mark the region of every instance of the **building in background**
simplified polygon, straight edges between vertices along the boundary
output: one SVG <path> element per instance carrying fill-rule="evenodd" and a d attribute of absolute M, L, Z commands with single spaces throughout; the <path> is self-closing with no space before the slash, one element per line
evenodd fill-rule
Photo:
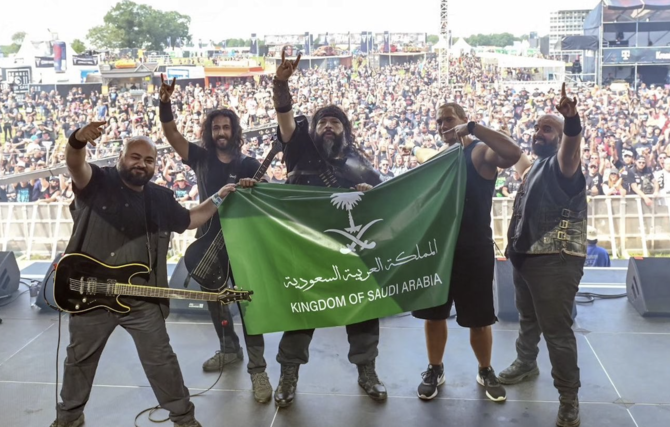
<path fill-rule="evenodd" d="M 563 10 L 555 11 L 550 13 L 550 25 L 549 38 L 550 51 L 556 51 L 556 45 L 560 42 L 563 37 L 573 35 L 583 35 L 583 26 L 585 18 L 591 10 L 587 9 L 581 9 L 579 10 Z"/>

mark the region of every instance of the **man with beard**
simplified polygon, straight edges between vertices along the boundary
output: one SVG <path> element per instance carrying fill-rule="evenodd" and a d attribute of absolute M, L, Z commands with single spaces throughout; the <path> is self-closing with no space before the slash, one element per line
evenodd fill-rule
<path fill-rule="evenodd" d="M 499 383 L 491 364 L 493 338 L 491 326 L 497 321 L 493 299 L 494 251 L 491 225 L 491 211 L 498 168 L 507 168 L 513 166 L 521 156 L 521 150 L 508 135 L 481 125 L 469 120 L 463 108 L 456 103 L 446 103 L 439 108 L 437 121 L 445 148 L 462 143 L 467 175 L 463 213 L 455 250 L 448 300 L 442 305 L 412 312 L 413 316 L 424 320 L 427 353 L 429 364 L 416 393 L 420 399 L 430 400 L 438 396 L 438 387 L 445 382 L 443 359 L 448 337 L 447 321 L 452 307 L 455 303 L 457 314 L 457 324 L 470 330 L 470 343 L 478 363 L 476 381 L 484 388 L 484 392 L 491 401 L 501 402 L 506 400 L 506 391 Z M 436 154 L 436 149 L 418 149 L 417 156 L 421 161 Z"/>
<path fill-rule="evenodd" d="M 513 215 L 508 232 L 507 256 L 512 261 L 516 303 L 520 316 L 520 327 L 516 345 L 517 357 L 510 367 L 499 373 L 499 381 L 504 384 L 516 384 L 539 373 L 536 361 L 540 336 L 544 334 L 551 362 L 554 385 L 560 393 L 560 404 L 556 424 L 560 427 L 575 427 L 580 424 L 578 394 L 580 383 L 576 339 L 572 329 L 574 301 L 583 272 L 587 251 L 587 214 L 586 181 L 580 166 L 580 145 L 582 138 L 582 126 L 577 110 L 577 99 L 569 100 L 563 83 L 561 98 L 556 108 L 562 116 L 544 115 L 536 122 L 532 150 L 539 157 L 532 165 L 524 155 L 516 166 L 523 181 L 515 201 Z"/>
<path fill-rule="evenodd" d="M 224 197 L 235 189 L 234 185 L 224 186 L 210 198 L 190 211 L 184 208 L 174 199 L 173 192 L 149 182 L 155 172 L 156 145 L 147 137 L 134 137 L 126 140 L 115 167 L 99 167 L 86 162 L 86 145 L 101 137 L 103 122 L 93 122 L 76 131 L 70 136 L 66 150 L 66 163 L 73 182 L 75 199 L 70 208 L 74 223 L 74 230 L 65 252 L 86 254 L 108 265 L 122 265 L 132 263 L 143 263 L 151 269 L 148 279 L 136 276 L 132 284 L 150 286 L 166 286 L 168 281 L 166 260 L 171 233 L 199 227 L 215 214 Z M 146 375 L 160 405 L 170 413 L 170 418 L 177 427 L 202 427 L 194 418 L 194 406 L 190 401 L 189 392 L 184 383 L 177 358 L 169 343 L 165 320 L 169 313 L 169 301 L 150 298 L 122 297 L 121 301 L 131 309 L 129 313 L 121 314 L 102 309 L 71 315 L 69 323 L 70 343 L 67 350 L 61 395 L 63 401 L 57 407 L 57 417 L 51 427 L 78 427 L 84 424 L 84 408 L 89 398 L 98 362 L 108 339 L 115 328 L 120 325 L 130 333 L 134 341 Z"/>
<path fill-rule="evenodd" d="M 226 109 L 214 110 L 208 114 L 202 126 L 202 146 L 187 141 L 179 132 L 173 117 L 170 99 L 175 87 L 176 79 L 170 85 L 163 81 L 160 91 L 160 118 L 165 137 L 181 158 L 196 174 L 199 196 L 204 197 L 227 183 L 242 182 L 253 177 L 260 166 L 257 160 L 242 154 L 243 137 L 239 119 L 233 110 Z M 234 330 L 233 320 L 228 307 L 215 302 L 209 302 L 208 307 L 214 327 L 219 338 L 220 350 L 203 364 L 203 371 L 208 372 L 219 372 L 227 364 L 243 360 L 243 356 L 238 337 Z M 264 340 L 262 335 L 248 336 L 245 330 L 245 340 L 249 359 L 247 370 L 250 375 L 255 399 L 262 404 L 268 402 L 273 394 L 266 371 L 266 362 L 264 358 Z M 199 237 L 208 232 L 216 235 L 221 229 L 220 221 L 214 220 L 200 227 L 195 237 Z M 205 291 L 213 291 L 207 288 L 201 288 Z M 231 282 L 235 283 L 231 273 Z"/>
<path fill-rule="evenodd" d="M 309 126 L 304 116 L 294 117 L 288 80 L 298 66 L 300 54 L 295 61 L 286 60 L 282 51 L 282 61 L 273 80 L 273 99 L 279 125 L 278 135 L 284 146 L 284 160 L 287 166 L 287 183 L 297 185 L 323 186 L 343 188 L 355 188 L 360 191 L 365 191 L 382 182 L 379 175 L 355 145 L 350 121 L 339 107 L 332 105 L 316 110 Z M 375 361 L 378 354 L 379 330 L 379 319 L 374 319 L 360 323 L 346 326 L 350 346 L 349 361 L 358 367 L 358 383 L 372 399 L 385 401 L 388 393 L 376 374 Z M 299 365 L 308 363 L 310 343 L 315 329 L 284 332 L 280 344 L 277 359 L 281 366 L 281 375 L 274 397 L 278 407 L 286 407 L 292 404 L 297 386 Z"/>

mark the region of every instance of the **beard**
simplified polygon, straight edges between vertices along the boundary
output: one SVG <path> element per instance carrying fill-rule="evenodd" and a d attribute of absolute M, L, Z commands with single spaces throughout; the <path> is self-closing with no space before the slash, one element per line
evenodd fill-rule
<path fill-rule="evenodd" d="M 537 140 L 533 141 L 532 148 L 533 153 L 537 155 L 540 158 L 545 158 L 550 157 L 557 153 L 558 149 L 558 141 L 552 141 L 550 142 L 540 138 L 537 138 Z M 537 141 L 543 142 L 542 144 L 538 144 Z"/>
<path fill-rule="evenodd" d="M 136 186 L 144 186 L 149 182 L 153 175 L 153 171 L 150 172 L 147 168 L 136 168 L 128 169 L 122 162 L 118 168 L 120 176 L 123 180 L 129 184 Z"/>
<path fill-rule="evenodd" d="M 344 133 L 339 134 L 329 133 L 328 134 L 324 133 L 324 134 L 315 136 L 315 141 L 316 145 L 322 147 L 325 153 L 327 158 L 334 158 L 341 154 L 344 146 Z"/>

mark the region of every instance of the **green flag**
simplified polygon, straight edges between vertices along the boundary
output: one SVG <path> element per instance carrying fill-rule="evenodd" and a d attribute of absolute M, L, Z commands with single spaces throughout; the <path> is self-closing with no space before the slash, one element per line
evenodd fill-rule
<path fill-rule="evenodd" d="M 261 184 L 246 190 L 239 189 L 226 198 L 220 209 L 221 223 L 237 287 L 254 291 L 251 302 L 241 304 L 248 334 L 253 335 L 274 332 L 346 325 L 443 304 L 447 301 L 453 255 L 460 227 L 465 192 L 466 172 L 461 145 L 456 145 L 428 162 L 366 192 L 308 186 Z"/>

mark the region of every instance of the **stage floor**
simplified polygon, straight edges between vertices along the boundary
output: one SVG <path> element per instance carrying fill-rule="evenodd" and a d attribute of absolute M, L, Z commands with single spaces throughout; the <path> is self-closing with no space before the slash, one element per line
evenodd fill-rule
<path fill-rule="evenodd" d="M 399 427 L 416 426 L 503 427 L 553 427 L 558 406 L 556 390 L 553 386 L 546 346 L 542 341 L 539 359 L 541 375 L 528 383 L 508 387 L 508 400 L 502 404 L 489 401 L 475 379 L 478 365 L 469 345 L 469 333 L 451 320 L 448 346 L 445 358 L 446 382 L 437 398 L 427 403 L 416 398 L 416 388 L 427 365 L 422 322 L 409 316 L 382 319 L 381 338 L 377 370 L 389 393 L 388 402 L 378 403 L 365 396 L 358 386 L 356 368 L 347 361 L 348 345 L 344 327 L 317 330 L 311 348 L 311 362 L 301 369 L 296 400 L 290 408 L 279 410 L 272 403 L 261 405 L 254 401 L 245 362 L 226 367 L 220 381 L 203 396 L 194 398 L 197 419 L 206 427 Z M 575 329 L 577 333 L 582 386 L 580 394 L 582 425 L 590 427 L 670 427 L 670 319 L 643 319 L 623 297 L 579 306 Z M 58 314 L 31 306 L 28 293 L 0 310 L 0 427 L 47 427 L 54 419 Z M 90 401 L 86 409 L 87 427 L 132 427 L 136 413 L 156 404 L 129 335 L 119 327 L 111 337 L 101 360 Z M 173 314 L 168 319 L 168 330 L 191 393 L 195 394 L 212 386 L 219 374 L 204 374 L 200 365 L 217 350 L 217 339 L 207 314 Z M 493 367 L 499 372 L 513 361 L 517 324 L 501 321 L 494 326 Z M 280 334 L 266 335 L 266 356 L 271 384 L 276 387 L 280 368 L 275 360 Z M 59 373 L 62 369 L 68 339 L 67 316 L 63 315 Z M 614 294 L 625 290 L 599 287 L 581 290 Z M 137 424 L 142 427 L 157 426 L 143 415 Z M 155 417 L 164 418 L 166 413 L 162 410 Z"/>

